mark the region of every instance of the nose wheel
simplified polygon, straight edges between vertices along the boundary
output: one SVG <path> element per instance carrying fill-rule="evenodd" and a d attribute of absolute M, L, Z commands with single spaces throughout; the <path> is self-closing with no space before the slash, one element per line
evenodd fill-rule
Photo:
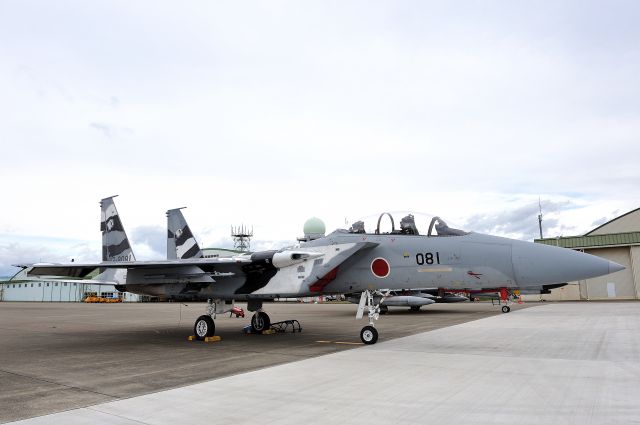
<path fill-rule="evenodd" d="M 377 342 L 378 338 L 378 332 L 376 328 L 372 326 L 366 326 L 364 327 L 363 327 L 360 333 L 360 337 L 363 343 L 368 345 L 370 344 L 374 344 Z"/>

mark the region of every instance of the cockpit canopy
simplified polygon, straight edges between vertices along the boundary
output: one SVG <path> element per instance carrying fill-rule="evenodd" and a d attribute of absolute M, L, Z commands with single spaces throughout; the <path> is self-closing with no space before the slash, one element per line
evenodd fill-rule
<path fill-rule="evenodd" d="M 468 234 L 468 232 L 450 227 L 447 224 L 444 220 L 437 216 L 432 217 L 424 214 L 413 214 L 404 212 L 400 213 L 388 213 L 386 212 L 379 215 L 376 220 L 371 220 L 371 217 L 354 222 L 349 229 L 349 233 L 372 234 L 416 235 L 420 235 L 416 222 L 416 215 L 419 223 L 429 223 L 426 232 L 426 236 L 460 236 Z"/>

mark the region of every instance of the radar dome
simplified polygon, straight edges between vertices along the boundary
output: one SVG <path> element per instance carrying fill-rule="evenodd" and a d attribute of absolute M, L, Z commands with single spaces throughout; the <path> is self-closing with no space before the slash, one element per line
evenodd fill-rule
<path fill-rule="evenodd" d="M 303 231 L 305 236 L 324 236 L 326 230 L 325 225 L 323 221 L 316 217 L 312 217 L 305 222 L 303 227 Z"/>

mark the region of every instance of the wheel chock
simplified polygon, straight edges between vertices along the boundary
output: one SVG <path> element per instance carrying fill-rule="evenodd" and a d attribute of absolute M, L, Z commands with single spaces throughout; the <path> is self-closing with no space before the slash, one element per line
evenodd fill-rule
<path fill-rule="evenodd" d="M 210 337 L 205 337 L 204 342 L 216 342 L 221 341 L 221 337 L 219 336 L 212 336 Z M 188 336 L 188 341 L 197 341 L 197 337 L 195 335 L 192 335 Z"/>
<path fill-rule="evenodd" d="M 272 329 L 270 329 L 262 331 L 262 334 L 265 335 L 275 334 L 276 332 L 276 331 Z"/>

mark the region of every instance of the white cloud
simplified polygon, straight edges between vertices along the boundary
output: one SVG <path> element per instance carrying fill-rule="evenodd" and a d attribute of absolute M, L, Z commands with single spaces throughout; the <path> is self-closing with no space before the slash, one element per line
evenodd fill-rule
<path fill-rule="evenodd" d="M 357 218 L 385 210 L 430 211 L 463 224 L 478 216 L 502 218 L 501 211 L 515 211 L 538 202 L 572 202 L 576 208 L 548 213 L 549 233 L 585 232 L 596 219 L 636 208 L 640 193 L 640 125 L 638 101 L 640 97 L 639 8 L 635 3 L 564 2 L 560 3 L 499 2 L 495 3 L 379 2 L 280 2 L 218 3 L 184 2 L 180 4 L 58 2 L 54 5 L 26 1 L 0 4 L 0 37 L 12 42 L 0 44 L 0 129 L 4 162 L 0 175 L 6 187 L 0 229 L 16 242 L 23 235 L 97 241 L 98 199 L 115 194 L 127 229 L 165 225 L 164 210 L 186 205 L 194 233 L 201 231 L 205 242 L 228 237 L 230 224 L 254 224 L 257 238 L 266 241 L 294 240 L 307 216 L 323 217 L 329 230 Z M 140 242 L 138 256 L 164 253 L 156 245 Z M 527 238 L 532 228 L 527 220 L 527 230 L 508 227 L 506 234 Z"/>
<path fill-rule="evenodd" d="M 12 234 L 0 234 L 0 276 L 10 276 L 16 273 L 19 269 L 13 266 L 42 262 L 67 262 L 71 261 L 82 262 L 92 262 L 100 260 L 100 244 L 92 241 L 84 241 L 56 238 L 30 237 Z"/>

